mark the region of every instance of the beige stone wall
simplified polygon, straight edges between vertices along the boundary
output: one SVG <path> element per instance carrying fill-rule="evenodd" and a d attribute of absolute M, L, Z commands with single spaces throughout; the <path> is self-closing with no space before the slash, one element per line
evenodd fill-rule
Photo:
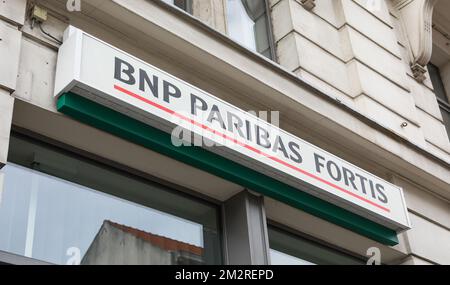
<path fill-rule="evenodd" d="M 381 248 L 389 257 L 386 261 L 409 264 L 430 263 L 450 263 L 450 256 L 444 252 L 450 243 L 450 182 L 450 170 L 448 164 L 437 162 L 433 155 L 444 161 L 450 162 L 450 147 L 429 78 L 422 85 L 413 78 L 408 59 L 407 43 L 398 16 L 389 1 L 381 1 L 380 9 L 374 11 L 367 9 L 366 0 L 316 0 L 313 10 L 306 10 L 299 0 L 270 0 L 271 15 L 279 67 L 243 51 L 207 29 L 211 27 L 226 35 L 226 0 L 194 0 L 193 15 L 209 26 L 200 28 L 187 19 L 179 20 L 179 15 L 145 0 L 117 0 L 109 2 L 98 9 L 86 5 L 81 13 L 69 13 L 64 10 L 64 0 L 37 1 L 50 9 L 49 17 L 45 24 L 47 30 L 57 37 L 61 37 L 69 22 L 147 61 L 240 107 L 255 110 L 280 110 L 282 127 L 404 188 L 414 229 L 401 235 L 401 244 L 393 248 Z M 5 164 L 14 101 L 10 93 L 21 103 L 14 121 L 21 127 L 29 128 L 65 143 L 78 143 L 77 147 L 140 170 L 159 176 L 155 169 L 148 170 L 151 164 L 138 159 L 146 154 L 141 148 L 130 160 L 113 151 L 116 145 L 111 144 L 111 149 L 102 149 L 75 136 L 87 136 L 95 132 L 67 119 L 73 138 L 56 132 L 56 125 L 63 123 L 62 115 L 56 114 L 53 88 L 58 45 L 36 29 L 31 29 L 29 19 L 25 19 L 25 0 L 7 0 L 0 4 L 0 38 L 6 35 L 13 47 L 8 55 L 0 52 L 0 162 Z M 307 217 L 313 221 L 308 227 L 293 217 L 300 213 L 291 209 L 279 213 L 282 207 L 275 202 L 269 205 L 270 217 L 302 230 L 309 229 L 307 233 L 362 255 L 372 241 L 343 229 L 336 229 L 324 222 L 322 231 L 313 225 L 319 224 L 318 218 Z M 49 118 L 44 127 L 25 113 L 33 105 Z M 230 195 L 228 187 L 218 195 L 216 189 L 203 191 L 209 195 L 217 195 L 216 200 Z M 294 75 L 326 94 L 318 96 L 317 91 L 295 81 Z M 382 127 L 376 128 L 354 115 L 356 111 Z M 118 140 L 102 133 L 102 139 L 109 142 Z M 185 185 L 193 189 L 208 188 L 206 181 L 203 186 Z M 330 97 L 343 105 L 331 104 L 324 96 Z M 0 41 L 0 51 L 4 48 L 4 41 Z M 202 179 L 195 179 L 194 183 L 203 183 Z M 349 244 L 348 240 L 356 240 L 355 244 Z M 336 237 L 329 232 L 340 232 Z M 406 141 L 418 147 L 413 149 Z M 101 3 L 94 0 L 89 3 Z"/>
<path fill-rule="evenodd" d="M 438 106 L 433 93 L 429 79 L 423 85 L 413 79 L 407 55 L 405 40 L 397 17 L 390 1 L 380 1 L 380 8 L 373 11 L 369 9 L 365 0 L 326 0 L 316 1 L 316 6 L 310 11 L 303 8 L 299 1 L 291 0 L 271 1 L 272 16 L 279 63 L 298 75 L 331 92 L 339 99 L 359 110 L 368 117 L 403 137 L 448 161 L 450 157 L 450 144 L 444 128 Z M 407 123 L 407 127 L 402 127 L 402 123 Z"/>
<path fill-rule="evenodd" d="M 14 99 L 10 94 L 17 88 L 17 75 L 19 63 L 20 51 L 20 43 L 22 35 L 20 29 L 24 22 L 25 16 L 26 0 L 5 0 L 0 3 L 0 170 L 6 164 L 8 155 L 10 132 L 12 123 Z M 0 205 L 2 201 L 4 174 L 0 172 Z"/>
<path fill-rule="evenodd" d="M 303 78 L 331 93 L 338 99 L 359 110 L 366 116 L 440 158 L 449 161 L 450 145 L 429 77 L 422 83 L 416 82 L 411 71 L 406 39 L 397 12 L 390 1 L 380 1 L 380 9 L 372 10 L 368 9 L 367 0 L 315 0 L 316 6 L 311 10 L 304 9 L 300 2 L 295 0 L 273 0 L 270 2 L 278 59 L 279 63 Z M 425 187 L 421 188 L 396 177 L 392 182 L 404 188 L 414 230 L 404 232 L 405 252 L 412 256 L 407 263 L 417 263 L 421 256 L 424 260 L 439 263 L 450 263 L 450 257 L 442 251 L 450 253 L 450 223 L 450 205 L 448 200 L 433 196 Z M 404 121 L 408 125 L 402 128 Z"/>
<path fill-rule="evenodd" d="M 427 189 L 409 181 L 404 178 L 396 176 L 391 181 L 404 189 L 404 193 L 407 203 L 412 226 L 412 229 L 401 234 L 400 240 L 403 240 L 405 247 L 404 249 L 406 253 L 430 262 L 441 264 L 450 264 L 450 256 L 446 253 L 450 252 L 450 205 L 449 201 L 432 193 Z"/>
<path fill-rule="evenodd" d="M 201 20 L 206 24 L 210 26 L 220 32 L 226 34 L 227 30 L 226 16 L 226 0 L 194 0 L 192 3 L 192 12 L 193 16 Z"/>

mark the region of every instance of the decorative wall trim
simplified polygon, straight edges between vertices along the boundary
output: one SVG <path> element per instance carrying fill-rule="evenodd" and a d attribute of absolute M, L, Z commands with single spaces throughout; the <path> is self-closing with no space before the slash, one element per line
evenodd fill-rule
<path fill-rule="evenodd" d="M 408 40 L 410 53 L 410 63 L 411 69 L 416 80 L 420 82 L 425 81 L 426 67 L 431 58 L 432 52 L 432 22 L 433 10 L 438 0 L 393 0 L 395 6 L 399 11 L 401 20 Z"/>
<path fill-rule="evenodd" d="M 316 0 L 298 0 L 300 4 L 301 5 L 307 10 L 311 10 L 316 6 L 315 1 Z"/>

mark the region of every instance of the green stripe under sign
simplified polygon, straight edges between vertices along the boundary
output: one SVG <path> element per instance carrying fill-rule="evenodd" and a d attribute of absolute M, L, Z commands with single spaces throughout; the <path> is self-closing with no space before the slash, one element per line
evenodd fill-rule
<path fill-rule="evenodd" d="M 397 235 L 395 231 L 306 193 L 272 178 L 234 162 L 200 147 L 177 147 L 172 144 L 170 134 L 155 128 L 108 108 L 73 93 L 67 93 L 59 97 L 57 104 L 58 111 L 82 122 L 130 141 L 193 166 L 257 192 L 290 205 L 294 207 L 384 244 L 391 246 L 398 244 Z"/>

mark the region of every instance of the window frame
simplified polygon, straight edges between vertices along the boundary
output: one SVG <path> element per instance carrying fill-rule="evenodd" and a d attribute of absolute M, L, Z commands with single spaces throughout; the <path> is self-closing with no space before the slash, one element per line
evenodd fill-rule
<path fill-rule="evenodd" d="M 180 9 L 186 12 L 187 13 L 192 15 L 193 13 L 193 0 L 174 0 L 174 5 Z"/>
<path fill-rule="evenodd" d="M 272 20 L 270 7 L 269 0 L 264 0 L 265 2 L 266 9 L 267 27 L 268 25 L 267 29 L 269 41 L 269 45 L 271 54 L 271 60 L 277 63 L 275 46 L 273 30 L 273 25 Z"/>
<path fill-rule="evenodd" d="M 438 103 L 440 106 L 441 107 L 446 110 L 446 111 L 450 113 L 450 103 L 448 102 L 446 102 L 440 98 L 437 98 Z"/>
<path fill-rule="evenodd" d="M 159 0 L 159 2 L 162 2 L 164 6 L 165 5 L 170 6 L 168 7 L 178 9 L 190 15 L 194 14 L 193 13 L 193 0 L 173 0 L 174 2 L 174 4 L 170 4 L 166 2 L 163 0 Z"/>
<path fill-rule="evenodd" d="M 445 89 L 445 85 L 443 83 L 440 68 L 432 62 L 429 62 L 428 67 L 428 72 L 430 81 L 433 88 L 433 91 L 439 107 L 441 113 L 444 112 L 448 113 L 450 116 L 450 93 L 449 91 Z M 443 94 L 447 100 L 442 99 L 436 92 L 437 92 L 437 90 L 433 83 L 434 80 L 439 80 L 442 85 L 443 90 L 444 94 Z M 442 122 L 446 129 L 449 140 L 450 140 L 450 123 L 447 123 L 445 120 Z M 435 73 L 430 71 L 430 67 L 432 67 L 436 72 L 436 76 L 439 78 L 434 79 L 432 78 Z"/>
<path fill-rule="evenodd" d="M 99 156 L 78 148 L 53 139 L 23 128 L 12 125 L 11 130 L 11 136 L 17 136 L 30 141 L 38 145 L 51 148 L 65 155 L 71 156 L 88 163 L 91 163 L 97 166 L 101 166 L 113 171 L 117 172 L 129 178 L 138 180 L 142 182 L 160 185 L 164 190 L 183 197 L 194 200 L 198 202 L 207 204 L 216 210 L 217 214 L 217 219 L 216 221 L 220 247 L 220 263 L 226 265 L 226 248 L 225 244 L 226 238 L 226 232 L 223 225 L 223 202 L 219 201 L 180 185 L 175 184 L 152 175 Z M 0 264 L 19 265 L 52 265 L 52 263 L 34 258 L 31 258 L 0 250 Z M 94 190 L 101 193 L 109 194 L 99 190 Z M 112 196 L 122 199 L 123 198 L 113 195 Z"/>
<path fill-rule="evenodd" d="M 277 62 L 275 46 L 273 31 L 273 26 L 270 7 L 269 0 L 261 0 L 264 1 L 265 10 L 266 26 L 270 55 L 270 58 L 265 56 L 261 53 L 257 51 L 254 51 L 250 49 L 238 42 L 232 38 L 227 33 L 227 37 L 231 39 L 234 42 L 238 44 L 238 45 L 251 52 L 259 55 L 271 61 L 276 62 Z M 228 27 L 228 14 L 225 10 L 225 17 L 227 25 Z M 229 1 L 227 0 L 223 0 L 227 2 Z M 240 0 L 234 0 L 237 1 L 242 1 Z"/>

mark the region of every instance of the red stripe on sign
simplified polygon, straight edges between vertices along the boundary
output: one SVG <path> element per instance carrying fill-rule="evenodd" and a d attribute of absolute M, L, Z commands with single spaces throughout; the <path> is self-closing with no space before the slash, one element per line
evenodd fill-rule
<path fill-rule="evenodd" d="M 159 109 L 167 113 L 175 116 L 181 119 L 210 132 L 214 134 L 222 137 L 238 145 L 256 153 L 266 157 L 282 165 L 292 169 L 302 174 L 321 182 L 353 197 L 358 199 L 387 212 L 391 210 L 387 208 L 354 193 L 339 186 L 320 177 L 306 171 L 294 165 L 288 163 L 274 156 L 268 154 L 247 144 L 209 127 L 174 111 L 153 101 L 150 100 L 132 92 L 117 85 L 113 85 L 115 89 L 125 94 L 135 98 L 150 105 Z"/>

